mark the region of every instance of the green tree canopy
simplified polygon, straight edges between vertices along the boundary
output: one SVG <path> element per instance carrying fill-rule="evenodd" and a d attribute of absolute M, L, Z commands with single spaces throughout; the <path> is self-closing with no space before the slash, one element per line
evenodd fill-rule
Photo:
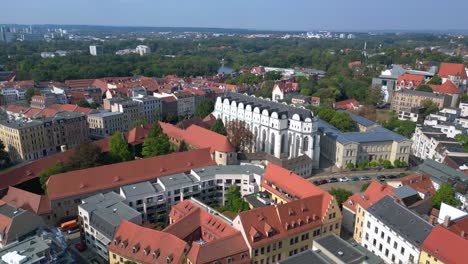
<path fill-rule="evenodd" d="M 155 122 L 152 126 L 147 135 L 147 139 L 149 137 L 154 138 L 166 135 L 163 132 L 162 128 L 159 123 L 160 122 Z"/>
<path fill-rule="evenodd" d="M 52 167 L 45 169 L 39 173 L 38 177 L 43 190 L 44 190 L 45 193 L 47 193 L 47 188 L 46 183 L 49 177 L 53 175 L 63 173 L 69 170 L 69 169 L 65 163 L 60 162 L 56 162 Z"/>
<path fill-rule="evenodd" d="M 416 127 L 416 123 L 408 120 L 400 120 L 395 117 L 392 117 L 391 119 L 382 123 L 383 127 L 384 127 L 393 131 L 399 134 L 408 138 L 411 138 L 413 133 L 414 133 Z"/>
<path fill-rule="evenodd" d="M 442 84 L 442 79 L 437 75 L 436 75 L 427 83 L 432 84 L 438 85 Z"/>
<path fill-rule="evenodd" d="M 28 103 L 30 103 L 33 96 L 37 95 L 41 95 L 41 91 L 39 89 L 33 88 L 27 88 L 26 92 L 25 93 L 25 99 L 26 99 Z"/>
<path fill-rule="evenodd" d="M 81 99 L 77 101 L 77 105 L 80 107 L 92 108 L 91 107 L 90 103 L 88 103 L 85 99 Z"/>
<path fill-rule="evenodd" d="M 91 142 L 83 142 L 74 148 L 74 153 L 69 164 L 72 169 L 83 169 L 92 167 L 100 165 L 100 159 L 101 151 L 100 147 L 95 144 Z"/>
<path fill-rule="evenodd" d="M 350 191 L 345 189 L 339 188 L 332 188 L 329 192 L 330 194 L 334 196 L 338 204 L 340 205 L 348 199 L 353 193 Z"/>
<path fill-rule="evenodd" d="M 432 199 L 431 203 L 432 207 L 439 209 L 440 209 L 441 204 L 442 202 L 455 207 L 460 205 L 460 201 L 458 201 L 455 197 L 455 190 L 450 184 L 446 183 L 441 185 Z"/>
<path fill-rule="evenodd" d="M 347 164 L 346 167 L 348 170 L 353 170 L 355 167 L 354 163 L 351 162 Z"/>
<path fill-rule="evenodd" d="M 203 118 L 207 116 L 213 112 L 214 110 L 214 102 L 210 100 L 206 99 L 203 99 L 198 105 L 195 110 L 195 111 L 194 115 L 197 117 Z"/>
<path fill-rule="evenodd" d="M 361 187 L 360 191 L 362 192 L 366 191 L 369 186 L 371 183 L 369 180 L 368 182 L 364 183 Z"/>
<path fill-rule="evenodd" d="M 144 141 L 142 151 L 142 156 L 146 158 L 156 156 L 163 155 L 171 153 L 172 147 L 172 146 L 167 137 L 163 136 L 158 136 L 160 137 L 147 137 Z"/>
<path fill-rule="evenodd" d="M 137 127 L 147 124 L 148 124 L 148 123 L 145 118 L 141 117 L 142 118 L 139 118 L 135 120 L 133 120 L 130 124 L 129 129 L 130 127 L 130 130 Z"/>
<path fill-rule="evenodd" d="M 109 152 L 109 156 L 112 161 L 113 162 L 117 163 L 119 162 L 123 162 L 132 160 L 132 156 L 128 146 L 128 142 L 124 139 L 121 132 L 118 131 L 111 136 L 109 143 L 110 148 Z"/>
<path fill-rule="evenodd" d="M 334 126 L 338 129 L 343 132 L 353 132 L 357 130 L 356 124 L 348 114 L 344 112 L 336 112 L 332 119 L 330 120 L 330 124 Z"/>
<path fill-rule="evenodd" d="M 460 134 L 456 135 L 454 139 L 458 142 L 462 144 L 463 146 L 465 151 L 468 151 L 468 135 L 464 134 Z"/>
<path fill-rule="evenodd" d="M 419 85 L 416 89 L 417 91 L 432 92 L 433 92 L 433 90 L 429 85 L 425 84 L 423 84 Z"/>
<path fill-rule="evenodd" d="M 270 71 L 265 74 L 265 78 L 263 79 L 267 80 L 271 80 L 275 81 L 276 80 L 280 80 L 282 77 L 282 73 L 278 71 Z"/>
<path fill-rule="evenodd" d="M 426 99 L 426 100 L 421 101 L 421 107 L 425 108 L 424 109 L 422 116 L 423 119 L 427 116 L 431 114 L 435 113 L 439 111 L 439 106 L 431 100 L 430 99 Z"/>
<path fill-rule="evenodd" d="M 384 168 L 388 169 L 392 168 L 392 164 L 391 161 L 387 160 L 384 160 L 383 163 Z"/>
<path fill-rule="evenodd" d="M 178 149 L 178 153 L 179 152 L 187 151 L 189 148 L 188 144 L 184 141 L 186 140 L 182 140 L 179 145 Z"/>
<path fill-rule="evenodd" d="M 0 140 L 0 168 L 6 168 L 10 166 L 11 164 L 11 160 L 8 153 L 5 149 L 5 145 L 4 145 L 3 141 Z"/>
<path fill-rule="evenodd" d="M 219 134 L 224 135 L 226 136 L 227 134 L 226 130 L 222 121 L 219 117 L 215 122 L 211 128 L 211 130 Z"/>
<path fill-rule="evenodd" d="M 395 161 L 394 159 L 393 165 L 397 168 L 401 167 L 401 161 L 397 159 Z"/>
<path fill-rule="evenodd" d="M 238 187 L 235 185 L 231 185 L 226 192 L 225 196 L 226 200 L 225 209 L 228 211 L 234 212 L 238 212 L 242 211 L 249 210 L 249 205 L 242 199 L 241 194 Z"/>

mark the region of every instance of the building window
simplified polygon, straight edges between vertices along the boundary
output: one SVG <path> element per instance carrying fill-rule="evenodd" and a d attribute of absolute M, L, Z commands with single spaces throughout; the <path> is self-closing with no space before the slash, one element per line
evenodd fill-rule
<path fill-rule="evenodd" d="M 405 250 L 405 249 L 402 245 L 401 249 L 400 253 L 401 251 L 401 254 L 404 254 Z"/>
<path fill-rule="evenodd" d="M 397 242 L 394 242 L 394 247 L 393 245 L 394 249 L 397 249 L 398 245 Z"/>

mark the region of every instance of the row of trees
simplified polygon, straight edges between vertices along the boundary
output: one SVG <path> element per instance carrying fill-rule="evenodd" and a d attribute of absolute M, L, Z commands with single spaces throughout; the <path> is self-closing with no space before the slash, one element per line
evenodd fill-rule
<path fill-rule="evenodd" d="M 381 160 L 362 161 L 358 161 L 357 166 L 353 163 L 349 163 L 345 165 L 348 170 L 353 170 L 357 168 L 361 170 L 367 169 L 370 168 L 375 168 L 382 167 L 386 169 L 397 168 L 404 168 L 408 167 L 408 163 L 404 161 L 396 160 L 395 160 L 392 165 L 392 162 L 388 160 L 379 159 Z"/>

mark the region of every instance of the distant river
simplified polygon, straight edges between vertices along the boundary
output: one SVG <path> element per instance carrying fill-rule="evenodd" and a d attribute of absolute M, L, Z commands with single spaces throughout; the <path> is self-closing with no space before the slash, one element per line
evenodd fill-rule
<path fill-rule="evenodd" d="M 223 65 L 218 69 L 218 74 L 231 74 L 233 71 L 233 69 L 227 66 Z"/>

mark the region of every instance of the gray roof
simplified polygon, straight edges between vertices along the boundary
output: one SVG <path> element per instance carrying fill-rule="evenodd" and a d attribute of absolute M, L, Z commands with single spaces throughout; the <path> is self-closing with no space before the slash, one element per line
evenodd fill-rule
<path fill-rule="evenodd" d="M 449 178 L 453 179 L 457 179 L 463 182 L 465 185 L 468 184 L 468 175 L 460 171 L 454 169 L 446 165 L 437 162 L 431 159 L 425 159 L 423 164 L 420 165 L 418 169 L 419 172 L 427 174 L 430 174 L 432 179 L 440 183 L 444 183 L 448 181 Z"/>
<path fill-rule="evenodd" d="M 393 189 L 393 191 L 392 192 L 398 197 L 402 199 L 416 195 L 418 195 L 418 192 L 414 190 L 414 189 L 407 185 L 401 187 Z"/>
<path fill-rule="evenodd" d="M 1 260 L 1 257 L 8 253 L 16 251 L 20 255 L 25 257 L 28 259 L 22 264 L 34 263 L 38 263 L 42 260 L 43 261 L 47 259 L 47 254 L 43 254 L 51 249 L 50 248 L 49 243 L 37 236 L 33 236 L 19 243 L 16 243 L 1 250 L 0 249 L 0 263 L 6 263 Z"/>
<path fill-rule="evenodd" d="M 307 109 L 295 107 L 296 106 L 275 102 L 253 96 L 249 96 L 249 95 L 226 91 L 222 97 L 223 101 L 225 98 L 236 101 L 237 103 L 241 102 L 246 105 L 248 104 L 254 107 L 258 106 L 261 110 L 266 109 L 270 111 L 276 111 L 280 115 L 284 113 L 290 120 L 294 114 L 298 114 L 300 116 L 301 120 L 305 120 L 307 118 L 313 118 L 314 116 L 313 112 Z"/>
<path fill-rule="evenodd" d="M 302 264 L 306 263 L 321 264 L 332 264 L 334 263 L 330 260 L 325 258 L 316 252 L 315 252 L 311 250 L 307 250 L 295 255 L 282 260 L 277 263 L 282 264 Z"/>
<path fill-rule="evenodd" d="M 216 165 L 212 166 L 208 166 L 192 170 L 201 178 L 208 177 L 216 175 L 229 174 L 252 174 L 263 175 L 264 173 L 264 169 L 258 166 L 252 165 L 243 165 L 241 166 L 237 165 L 233 165 L 219 166 Z"/>
<path fill-rule="evenodd" d="M 83 200 L 83 204 L 78 205 L 90 214 L 90 224 L 101 233 L 105 235 L 108 239 L 112 239 L 116 230 L 123 219 L 130 220 L 142 215 L 140 213 L 122 202 L 124 198 L 113 192 L 111 192 L 104 194 L 98 194 Z"/>
<path fill-rule="evenodd" d="M 176 173 L 178 174 L 174 174 L 158 178 L 158 181 L 162 183 L 166 188 L 177 187 L 185 187 L 193 185 L 199 181 L 192 175 L 190 174 L 180 173 Z"/>
<path fill-rule="evenodd" d="M 17 129 L 24 128 L 28 128 L 32 127 L 41 126 L 43 125 L 43 122 L 38 120 L 24 121 L 16 121 L 2 120 L 4 121 L 0 121 L 0 124 L 10 128 Z"/>
<path fill-rule="evenodd" d="M 267 193 L 257 192 L 259 193 L 254 193 L 244 196 L 244 198 L 249 204 L 253 206 L 253 208 L 258 208 L 268 206 L 271 204 L 271 198 L 270 198 L 268 193 Z M 265 198 L 260 198 L 260 194 L 261 195 L 264 194 Z M 265 203 L 261 200 L 263 200 L 267 203 Z"/>
<path fill-rule="evenodd" d="M 100 112 L 89 114 L 89 116 L 106 117 L 110 116 L 123 115 L 123 113 L 119 112 L 102 111 Z"/>
<path fill-rule="evenodd" d="M 148 182 L 142 182 L 134 184 L 121 187 L 121 189 L 125 196 L 128 197 L 136 196 L 146 194 L 153 193 L 157 192 L 153 186 L 150 182 L 146 181 Z"/>
<path fill-rule="evenodd" d="M 363 125 L 361 126 L 369 127 L 375 125 L 375 123 L 368 119 L 358 115 L 348 112 L 345 111 L 341 109 L 340 109 L 336 111 L 339 112 L 344 112 L 348 114 L 352 119 L 352 120 L 358 124 Z"/>
<path fill-rule="evenodd" d="M 433 226 L 413 212 L 404 206 L 398 203 L 392 198 L 390 196 L 386 196 L 367 209 L 368 212 L 379 220 L 390 229 L 399 234 L 403 238 L 414 246 L 419 248 L 431 231 Z"/>
<path fill-rule="evenodd" d="M 400 142 L 408 139 L 394 132 L 382 127 L 378 125 L 374 127 L 369 128 L 366 132 L 342 132 L 330 124 L 323 120 L 319 119 L 318 124 L 318 129 L 329 137 L 335 138 L 339 143 L 345 144 L 354 142 L 359 143 L 377 142 L 392 141 L 396 141 Z"/>

